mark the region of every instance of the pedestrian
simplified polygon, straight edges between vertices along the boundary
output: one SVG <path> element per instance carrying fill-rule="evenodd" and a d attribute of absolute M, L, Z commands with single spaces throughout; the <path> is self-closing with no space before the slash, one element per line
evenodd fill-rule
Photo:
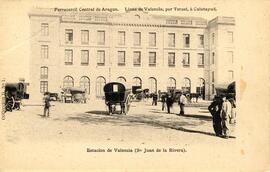
<path fill-rule="evenodd" d="M 165 108 L 166 98 L 168 96 L 166 94 L 162 94 L 161 96 L 162 108 L 162 112 Z"/>
<path fill-rule="evenodd" d="M 185 104 L 187 103 L 187 99 L 185 95 L 181 93 L 178 104 L 180 105 L 180 111 L 179 115 L 184 115 L 185 114 L 184 109 Z"/>
<path fill-rule="evenodd" d="M 158 106 L 157 105 L 157 100 L 158 98 L 156 93 L 153 93 L 152 96 L 153 102 L 152 100 L 152 105 Z"/>
<path fill-rule="evenodd" d="M 222 102 L 223 102 L 220 96 L 215 96 L 212 103 L 208 106 L 208 109 L 211 115 L 212 115 L 213 123 L 214 133 L 215 131 L 216 136 L 221 136 L 222 134 L 221 122 L 221 118 L 220 114 L 222 107 Z"/>
<path fill-rule="evenodd" d="M 173 100 L 172 95 L 171 93 L 168 93 L 166 100 L 167 110 L 170 115 L 170 108 L 171 108 L 173 104 Z"/>
<path fill-rule="evenodd" d="M 229 98 L 229 102 L 231 103 L 232 108 L 231 113 L 230 124 L 235 124 L 236 122 L 236 103 L 234 99 L 233 98 Z"/>
<path fill-rule="evenodd" d="M 44 95 L 44 99 L 43 97 L 44 103 L 44 115 L 42 116 L 47 117 L 45 116 L 49 117 L 50 105 L 51 107 L 50 103 L 50 99 L 49 92 L 45 92 Z"/>
<path fill-rule="evenodd" d="M 231 104 L 228 100 L 228 97 L 225 97 L 224 95 L 223 100 L 222 107 L 220 115 L 221 115 L 221 120 L 222 132 L 222 136 L 227 139 L 228 137 L 229 139 L 229 119 L 231 118 L 231 114 L 232 108 Z"/>

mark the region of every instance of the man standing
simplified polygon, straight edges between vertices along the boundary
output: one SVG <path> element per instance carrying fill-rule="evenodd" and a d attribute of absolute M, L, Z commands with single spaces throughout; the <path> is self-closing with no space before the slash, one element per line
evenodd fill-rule
<path fill-rule="evenodd" d="M 220 114 L 222 107 L 222 99 L 220 97 L 216 96 L 215 97 L 213 101 L 208 108 L 209 111 L 213 118 L 213 125 L 214 131 L 216 135 L 217 136 L 221 136 L 222 134 L 221 122 L 221 118 Z"/>
<path fill-rule="evenodd" d="M 44 115 L 42 116 L 47 117 L 45 116 L 49 117 L 49 110 L 51 105 L 50 104 L 50 97 L 48 92 L 45 92 L 44 95 L 44 99 L 43 97 L 44 101 Z"/>
<path fill-rule="evenodd" d="M 223 97 L 223 100 L 221 112 L 221 121 L 222 131 L 223 137 L 227 139 L 228 138 L 229 130 L 228 125 L 229 127 L 229 120 L 231 117 L 232 106 L 230 102 L 228 100 L 229 97 Z"/>
<path fill-rule="evenodd" d="M 161 96 L 162 108 L 162 112 L 165 108 L 166 98 L 168 96 L 166 94 L 162 94 Z"/>
<path fill-rule="evenodd" d="M 171 108 L 173 104 L 173 100 L 172 95 L 171 93 L 168 93 L 166 100 L 167 108 L 169 115 L 170 113 L 170 108 Z"/>
<path fill-rule="evenodd" d="M 157 106 L 157 100 L 158 98 L 156 93 L 154 93 L 152 94 L 153 98 L 152 96 L 153 101 L 152 104 L 153 105 Z"/>
<path fill-rule="evenodd" d="M 231 116 L 230 120 L 230 124 L 235 124 L 236 122 L 236 103 L 234 99 L 232 98 L 231 97 L 228 101 L 231 103 L 232 107 Z"/>
<path fill-rule="evenodd" d="M 179 99 L 180 110 L 180 114 L 178 115 L 184 115 L 185 114 L 184 109 L 184 107 L 187 101 L 187 99 L 184 94 L 181 93 L 181 95 Z"/>

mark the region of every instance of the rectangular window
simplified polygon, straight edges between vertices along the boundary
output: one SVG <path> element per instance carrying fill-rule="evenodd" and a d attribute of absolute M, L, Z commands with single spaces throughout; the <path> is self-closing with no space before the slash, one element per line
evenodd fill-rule
<path fill-rule="evenodd" d="M 88 65 L 89 63 L 89 51 L 87 50 L 81 50 L 81 65 Z"/>
<path fill-rule="evenodd" d="M 141 64 L 141 52 L 137 51 L 134 51 L 133 54 L 133 62 L 134 66 L 140 66 Z"/>
<path fill-rule="evenodd" d="M 105 51 L 103 50 L 98 50 L 97 53 L 97 65 L 102 66 L 106 65 L 105 64 Z"/>
<path fill-rule="evenodd" d="M 125 64 L 125 51 L 118 51 L 118 65 L 120 66 L 124 66 Z"/>
<path fill-rule="evenodd" d="M 213 83 L 212 86 L 212 94 L 215 94 L 215 87 Z"/>
<path fill-rule="evenodd" d="M 41 23 L 41 35 L 44 36 L 48 36 L 49 34 L 49 27 L 48 23 Z"/>
<path fill-rule="evenodd" d="M 198 56 L 198 67 L 204 67 L 204 54 L 203 53 L 199 53 Z"/>
<path fill-rule="evenodd" d="M 40 81 L 40 92 L 43 93 L 48 92 L 48 81 Z"/>
<path fill-rule="evenodd" d="M 215 54 L 216 53 L 212 52 L 211 64 L 215 64 Z"/>
<path fill-rule="evenodd" d="M 41 67 L 40 70 L 40 79 L 48 79 L 48 67 Z"/>
<path fill-rule="evenodd" d="M 234 62 L 233 52 L 231 51 L 229 51 L 227 52 L 228 64 L 233 64 Z"/>
<path fill-rule="evenodd" d="M 175 66 L 175 53 L 168 53 L 168 66 L 172 66 L 171 67 Z"/>
<path fill-rule="evenodd" d="M 166 24 L 178 24 L 178 20 L 177 20 L 169 19 L 171 20 L 166 20 Z"/>
<path fill-rule="evenodd" d="M 231 70 L 229 70 L 228 73 L 228 78 L 230 81 L 234 80 L 234 72 Z"/>
<path fill-rule="evenodd" d="M 183 39 L 184 43 L 183 44 L 184 48 L 189 48 L 190 46 L 190 35 L 188 34 L 183 34 Z"/>
<path fill-rule="evenodd" d="M 72 44 L 73 42 L 73 30 L 71 29 L 66 29 L 65 32 L 65 40 L 66 44 Z"/>
<path fill-rule="evenodd" d="M 215 42 L 215 33 L 212 33 L 212 44 L 216 43 Z"/>
<path fill-rule="evenodd" d="M 215 80 L 214 71 L 212 71 L 212 82 L 216 81 Z"/>
<path fill-rule="evenodd" d="M 154 32 L 150 33 L 149 34 L 149 46 L 151 47 L 155 47 L 156 45 L 156 33 Z"/>
<path fill-rule="evenodd" d="M 141 44 L 141 33 L 139 32 L 134 32 L 134 46 L 140 46 Z"/>
<path fill-rule="evenodd" d="M 233 32 L 229 31 L 227 32 L 228 34 L 228 43 L 233 43 Z"/>
<path fill-rule="evenodd" d="M 199 47 L 202 48 L 204 47 L 204 35 L 198 35 L 199 43 Z"/>
<path fill-rule="evenodd" d="M 119 31 L 118 34 L 118 45 L 125 45 L 125 32 L 123 31 Z"/>
<path fill-rule="evenodd" d="M 149 66 L 156 66 L 156 52 L 149 52 Z"/>
<path fill-rule="evenodd" d="M 183 67 L 189 67 L 190 65 L 190 53 L 183 53 Z"/>
<path fill-rule="evenodd" d="M 73 50 L 69 49 L 66 49 L 65 52 L 65 64 L 68 65 L 72 65 L 73 63 Z"/>
<path fill-rule="evenodd" d="M 81 30 L 81 43 L 84 44 L 88 44 L 89 42 L 89 31 L 87 30 Z"/>
<path fill-rule="evenodd" d="M 41 45 L 41 58 L 49 59 L 48 58 L 48 45 Z"/>
<path fill-rule="evenodd" d="M 171 47 L 175 47 L 175 33 L 169 33 L 168 36 L 168 46 Z"/>
<path fill-rule="evenodd" d="M 100 45 L 105 45 L 105 31 L 97 31 L 97 44 Z"/>

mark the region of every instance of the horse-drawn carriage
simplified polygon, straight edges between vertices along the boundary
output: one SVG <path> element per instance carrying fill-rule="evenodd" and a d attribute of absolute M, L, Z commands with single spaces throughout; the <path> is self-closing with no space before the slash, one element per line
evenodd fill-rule
<path fill-rule="evenodd" d="M 86 92 L 85 89 L 73 87 L 69 87 L 67 88 L 63 88 L 63 91 L 61 96 L 62 102 L 67 103 L 86 103 L 86 94 L 85 96 Z"/>
<path fill-rule="evenodd" d="M 236 97 L 236 85 L 235 81 L 227 85 L 217 85 L 215 89 L 216 89 L 216 95 L 219 96 L 227 96 L 233 98 L 235 101 Z"/>
<path fill-rule="evenodd" d="M 124 85 L 120 83 L 116 82 L 112 82 L 107 84 L 104 86 L 105 99 L 105 103 L 107 106 L 110 114 L 114 113 L 116 110 L 116 106 L 119 105 L 121 109 L 121 114 L 127 114 L 129 110 L 131 99 L 131 91 L 130 89 L 126 89 Z"/>
<path fill-rule="evenodd" d="M 29 99 L 29 94 L 26 93 L 27 85 L 28 85 L 27 83 L 19 82 L 17 83 L 6 83 L 5 86 L 5 110 L 7 111 L 11 111 L 15 109 L 20 109 L 20 107 L 22 99 Z"/>

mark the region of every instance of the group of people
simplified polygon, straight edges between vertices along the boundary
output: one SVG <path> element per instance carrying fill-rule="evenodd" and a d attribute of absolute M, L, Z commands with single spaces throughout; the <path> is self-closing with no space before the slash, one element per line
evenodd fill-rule
<path fill-rule="evenodd" d="M 211 114 L 213 118 L 213 126 L 215 134 L 220 137 L 229 138 L 230 124 L 235 124 L 236 122 L 236 105 L 235 101 L 233 97 L 229 95 L 225 96 L 226 95 L 223 95 L 219 96 L 215 96 L 213 101 L 208 108 L 208 109 Z"/>
<path fill-rule="evenodd" d="M 175 99 L 172 94 L 173 93 L 169 93 L 167 94 L 163 94 L 161 97 L 162 107 L 162 111 L 165 110 L 165 106 L 167 109 L 167 112 L 170 113 L 170 109 L 171 109 L 175 100 Z M 180 111 L 179 115 L 183 115 L 185 114 L 184 109 L 186 102 L 187 104 L 187 99 L 185 95 L 182 93 L 180 93 L 180 97 L 177 99 L 178 103 L 178 104 L 180 107 Z M 165 105 L 166 103 L 166 106 Z"/>

